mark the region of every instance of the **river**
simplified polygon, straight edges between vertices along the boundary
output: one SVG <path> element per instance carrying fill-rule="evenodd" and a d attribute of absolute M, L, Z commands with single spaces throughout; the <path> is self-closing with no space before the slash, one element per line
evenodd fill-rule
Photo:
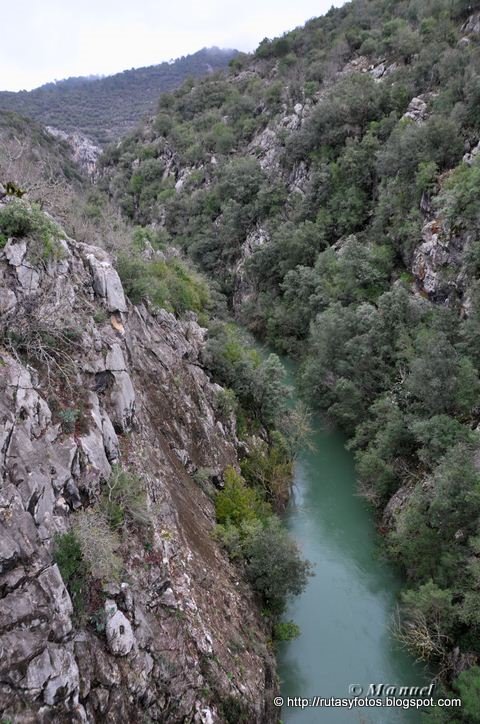
<path fill-rule="evenodd" d="M 340 433 L 327 430 L 318 417 L 313 417 L 312 449 L 302 449 L 296 462 L 293 492 L 285 517 L 285 523 L 306 557 L 313 563 L 315 572 L 303 594 L 291 601 L 284 620 L 292 619 L 300 626 L 301 634 L 296 640 L 281 645 L 278 653 L 282 697 L 349 697 L 351 684 L 366 690 L 371 682 L 399 686 L 424 686 L 430 682 L 424 670 L 393 638 L 391 627 L 401 581 L 391 565 L 381 557 L 380 543 L 372 513 L 367 503 L 357 495 L 353 457 L 344 447 L 345 440 Z M 399 724 L 420 722 L 421 715 L 413 710 L 359 708 L 355 710 L 324 708 L 297 708 L 283 706 L 282 717 L 283 724 L 353 724 Z M 293 365 L 286 363 L 290 384 Z M 293 387 L 292 401 L 297 395 Z"/>

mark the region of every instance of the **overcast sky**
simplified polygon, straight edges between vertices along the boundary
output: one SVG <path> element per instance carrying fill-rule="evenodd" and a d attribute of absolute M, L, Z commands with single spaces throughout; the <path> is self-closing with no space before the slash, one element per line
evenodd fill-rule
<path fill-rule="evenodd" d="M 155 64 L 193 52 L 203 47 L 214 45 L 248 51 L 253 50 L 264 37 L 274 37 L 303 23 L 310 18 L 323 14 L 333 5 L 343 5 L 345 0 L 209 0 L 23 0 L 19 3 L 0 0 L 2 32 L 0 47 L 0 90 L 31 89 L 51 80 L 74 76 L 96 74 L 111 74 L 125 69 Z"/>

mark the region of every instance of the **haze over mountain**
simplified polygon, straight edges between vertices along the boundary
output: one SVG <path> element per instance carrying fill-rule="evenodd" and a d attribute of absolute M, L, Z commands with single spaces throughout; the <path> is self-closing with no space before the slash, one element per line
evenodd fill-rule
<path fill-rule="evenodd" d="M 172 62 L 164 62 L 158 65 L 127 70 L 107 77 L 77 77 L 49 83 L 30 91 L 11 92 L 7 91 L 0 92 L 0 109 L 18 112 L 45 125 L 53 126 L 67 132 L 79 131 L 101 144 L 117 139 L 135 126 L 146 113 L 153 111 L 161 93 L 176 88 L 189 77 L 198 77 L 226 67 L 238 51 L 215 48 L 204 48 L 193 54 L 181 57 Z"/>

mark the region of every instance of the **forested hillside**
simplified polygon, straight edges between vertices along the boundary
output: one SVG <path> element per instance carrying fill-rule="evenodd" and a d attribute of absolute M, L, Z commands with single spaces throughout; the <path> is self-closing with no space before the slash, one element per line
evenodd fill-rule
<path fill-rule="evenodd" d="M 420 657 L 434 663 L 443 681 L 458 688 L 464 697 L 463 721 L 480 721 L 468 695 L 479 685 L 480 625 L 480 469 L 479 457 L 480 385 L 479 233 L 480 225 L 480 3 L 461 0 L 356 0 L 273 41 L 264 40 L 254 55 L 234 58 L 229 74 L 218 74 L 162 96 L 156 115 L 104 156 L 104 185 L 129 219 L 148 228 L 143 240 L 159 248 L 175 243 L 219 283 L 237 317 L 274 348 L 301 358 L 302 384 L 308 398 L 348 435 L 355 454 L 363 494 L 375 505 L 386 549 L 403 570 L 406 581 L 399 636 Z"/>
<path fill-rule="evenodd" d="M 49 83 L 31 91 L 9 92 L 0 92 L 0 109 L 14 111 L 44 124 L 69 132 L 79 131 L 100 144 L 115 140 L 130 130 L 149 112 L 153 112 L 160 93 L 176 88 L 189 77 L 196 77 L 226 67 L 230 59 L 235 56 L 236 51 L 213 48 L 205 48 L 193 54 L 181 57 L 173 62 L 164 62 L 158 65 L 130 70 L 103 78 L 72 78 L 56 83 Z"/>

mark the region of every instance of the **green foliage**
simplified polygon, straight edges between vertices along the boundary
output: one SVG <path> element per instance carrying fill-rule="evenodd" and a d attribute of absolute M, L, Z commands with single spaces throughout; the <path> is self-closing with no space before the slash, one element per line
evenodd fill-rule
<path fill-rule="evenodd" d="M 269 508 L 260 497 L 257 491 L 251 487 L 247 487 L 242 477 L 231 467 L 227 467 L 224 473 L 224 489 L 216 495 L 215 506 L 217 521 L 221 524 L 231 524 L 237 527 L 246 522 L 252 522 L 256 520 L 265 520 L 269 513 Z"/>
<path fill-rule="evenodd" d="M 437 207 L 443 213 L 448 224 L 454 229 L 463 227 L 476 233 L 480 228 L 480 210 L 478 202 L 478 189 L 480 181 L 480 164 L 477 159 L 472 165 L 460 164 L 446 180 L 436 200 Z"/>
<path fill-rule="evenodd" d="M 116 140 L 128 130 L 135 127 L 157 102 L 161 93 L 177 88 L 187 78 L 205 75 L 208 67 L 218 70 L 226 67 L 237 51 L 204 48 L 196 53 L 179 58 L 173 62 L 165 62 L 152 66 L 127 70 L 104 78 L 92 77 L 71 78 L 58 82 L 52 82 L 31 91 L 21 91 L 17 93 L 0 92 L 1 107 L 35 119 L 44 125 L 49 125 L 71 132 L 81 131 L 101 144 Z"/>
<path fill-rule="evenodd" d="M 31 240 L 28 249 L 29 256 L 33 262 L 62 258 L 63 250 L 58 241 L 62 232 L 58 226 L 45 215 L 38 206 L 34 204 L 30 205 L 23 201 L 15 200 L 2 207 L 0 211 L 0 232 L 4 237 L 22 238 L 27 237 Z"/>
<path fill-rule="evenodd" d="M 448 538 L 461 529 L 464 533 L 474 533 L 477 527 L 477 521 L 480 514 L 480 474 L 475 468 L 471 449 L 461 443 L 454 447 L 450 448 L 437 467 L 434 472 L 434 493 L 430 507 L 430 516 L 431 524 L 440 531 L 442 535 Z"/>
<path fill-rule="evenodd" d="M 206 366 L 220 384 L 232 389 L 245 412 L 257 422 L 267 427 L 273 427 L 281 415 L 285 405 L 284 370 L 276 355 L 270 355 L 263 360 L 253 347 L 249 346 L 248 341 L 238 328 L 230 324 L 217 323 L 210 326 L 208 343 L 204 352 L 204 361 Z"/>
<path fill-rule="evenodd" d="M 291 620 L 289 621 L 281 621 L 275 624 L 273 632 L 273 637 L 276 642 L 286 642 L 291 641 L 299 637 L 300 633 L 300 627 Z"/>
<path fill-rule="evenodd" d="M 228 418 L 237 413 L 238 409 L 238 401 L 233 390 L 227 388 L 218 392 L 215 399 L 215 408 L 223 417 Z"/>
<path fill-rule="evenodd" d="M 456 680 L 455 685 L 462 701 L 462 715 L 465 721 L 467 720 L 473 724 L 480 722 L 480 667 L 474 666 L 466 671 L 462 672 Z"/>
<path fill-rule="evenodd" d="M 312 574 L 309 562 L 303 559 L 298 548 L 276 517 L 269 515 L 263 522 L 259 519 L 243 520 L 239 527 L 231 524 L 217 526 L 216 536 L 228 551 L 231 558 L 244 560 L 246 575 L 253 588 L 260 597 L 265 608 L 275 619 L 284 611 L 289 596 L 299 595 L 307 584 L 308 578 Z"/>
<path fill-rule="evenodd" d="M 241 472 L 247 483 L 262 490 L 277 504 L 285 504 L 288 500 L 292 478 L 292 461 L 291 452 L 286 441 L 280 433 L 274 431 L 269 445 L 258 442 L 253 446 L 248 455 L 241 463 Z"/>
<path fill-rule="evenodd" d="M 420 617 L 426 623 L 429 628 L 436 628 L 439 634 L 444 637 L 448 637 L 451 634 L 456 622 L 456 614 L 454 605 L 452 601 L 453 596 L 452 591 L 441 589 L 431 579 L 417 589 L 405 591 L 402 595 L 402 601 L 403 615 L 406 621 L 418 621 Z"/>
<path fill-rule="evenodd" d="M 281 614 L 290 595 L 297 595 L 303 590 L 310 572 L 310 564 L 302 558 L 297 547 L 261 495 L 260 488 L 248 486 L 242 476 L 229 466 L 224 473 L 224 489 L 216 494 L 215 507 L 218 524 L 214 535 L 228 551 L 231 559 L 243 560 L 247 577 L 255 591 L 258 593 L 269 613 L 275 617 Z M 248 471 L 258 484 L 256 463 Z"/>
<path fill-rule="evenodd" d="M 479 389 L 478 375 L 469 359 L 458 354 L 445 333 L 426 329 L 420 331 L 415 340 L 415 355 L 410 365 L 410 371 L 406 383 L 406 389 L 412 399 L 412 403 L 416 409 L 428 409 L 431 414 L 436 415 L 455 413 L 459 414 L 466 413 L 472 408 L 476 401 Z"/>
<path fill-rule="evenodd" d="M 165 261 L 155 260 L 151 262 L 131 254 L 119 256 L 117 267 L 126 293 L 133 303 L 139 303 L 145 299 L 149 299 L 153 304 L 179 315 L 188 310 L 202 312 L 208 307 L 210 299 L 207 285 L 196 273 L 188 269 L 186 265 L 177 258 L 169 259 Z"/>
<path fill-rule="evenodd" d="M 247 577 L 255 591 L 261 596 L 267 609 L 275 614 L 281 614 L 285 607 L 287 598 L 292 595 L 299 595 L 304 588 L 311 573 L 310 563 L 302 559 L 296 544 L 292 541 L 278 520 L 272 517 L 264 527 L 258 529 L 245 541 L 243 550 L 246 561 L 246 571 Z"/>
<path fill-rule="evenodd" d="M 222 717 L 227 724 L 248 724 L 251 720 L 251 714 L 242 701 L 233 696 L 225 696 L 223 695 L 221 699 L 221 709 Z"/>
<path fill-rule="evenodd" d="M 84 611 L 88 587 L 88 578 L 89 572 L 87 564 L 84 560 L 80 543 L 73 531 L 55 537 L 53 555 L 55 561 L 58 566 L 64 582 L 68 589 L 76 616 L 80 616 Z"/>
<path fill-rule="evenodd" d="M 454 418 L 443 415 L 439 415 L 426 419 L 415 419 L 411 424 L 411 429 L 415 437 L 416 441 L 421 447 L 417 450 L 417 454 L 420 460 L 431 468 L 444 456 L 447 451 L 455 446 L 459 443 L 474 443 L 477 437 L 474 432 Z"/>
<path fill-rule="evenodd" d="M 81 414 L 81 411 L 77 408 L 66 408 L 58 412 L 58 415 L 61 421 L 63 433 L 64 432 L 68 434 L 72 433 L 75 429 L 75 425 Z"/>

